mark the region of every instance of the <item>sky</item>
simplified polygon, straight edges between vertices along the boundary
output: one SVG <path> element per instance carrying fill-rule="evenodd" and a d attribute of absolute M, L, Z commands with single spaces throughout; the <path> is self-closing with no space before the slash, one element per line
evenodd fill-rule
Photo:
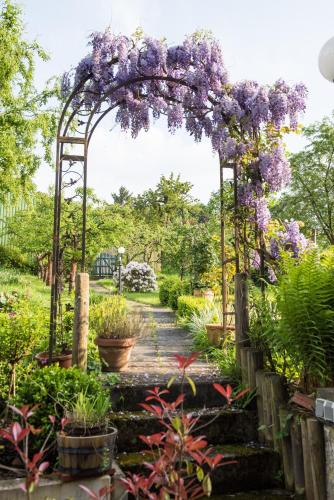
<path fill-rule="evenodd" d="M 50 61 L 36 64 L 36 84 L 40 89 L 51 76 L 59 75 L 73 67 L 88 53 L 87 41 L 91 32 L 104 30 L 109 25 L 117 33 L 132 34 L 140 25 L 148 35 L 159 38 L 166 37 L 170 45 L 182 42 L 185 36 L 199 29 L 211 30 L 222 46 L 226 66 L 232 81 L 247 79 L 256 80 L 263 84 L 272 83 L 281 77 L 290 83 L 304 81 L 309 91 L 307 110 L 301 121 L 305 125 L 329 115 L 334 108 L 334 85 L 325 80 L 319 73 L 317 60 L 320 49 L 326 40 L 334 35 L 334 0 L 328 0 L 242 0 L 118 0 L 17 0 L 23 8 L 27 38 L 38 40 L 50 56 Z M 90 148 L 88 183 L 101 198 L 111 201 L 111 194 L 124 185 L 134 194 L 155 186 L 162 174 L 179 173 L 182 179 L 193 183 L 193 195 L 204 202 L 208 200 L 210 193 L 218 188 L 219 182 L 218 162 L 207 139 L 197 145 L 184 130 L 171 135 L 163 121 L 154 124 L 148 132 L 141 132 L 138 138 L 134 140 L 127 134 L 119 130 L 109 119 L 101 123 L 94 136 Z M 41 190 L 46 190 L 53 181 L 53 170 L 43 164 L 34 179 Z M 287 141 L 288 149 L 294 153 L 304 146 L 303 138 L 295 136 Z"/>

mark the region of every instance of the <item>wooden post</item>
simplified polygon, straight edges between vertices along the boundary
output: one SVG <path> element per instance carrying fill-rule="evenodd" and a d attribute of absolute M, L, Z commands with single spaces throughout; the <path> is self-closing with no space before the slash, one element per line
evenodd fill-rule
<path fill-rule="evenodd" d="M 326 425 L 324 427 L 325 446 L 326 468 L 326 478 L 327 496 L 327 500 L 334 500 L 334 427 Z"/>
<path fill-rule="evenodd" d="M 276 374 L 272 372 L 264 372 L 263 391 L 263 402 L 265 433 L 265 439 L 268 445 L 272 446 L 274 441 L 273 430 L 273 418 L 272 403 L 272 399 L 271 380 L 272 376 L 276 376 Z"/>
<path fill-rule="evenodd" d="M 242 383 L 243 385 L 248 387 L 249 386 L 248 373 L 248 348 L 244 347 L 240 347 L 240 366 L 242 379 Z"/>
<path fill-rule="evenodd" d="M 258 438 L 260 443 L 264 443 L 265 441 L 265 434 L 263 428 L 264 424 L 264 420 L 263 397 L 263 389 L 264 371 L 259 369 L 256 373 L 257 398 L 257 402 L 258 424 L 259 429 L 258 434 Z"/>
<path fill-rule="evenodd" d="M 324 444 L 323 425 L 315 418 L 309 418 L 307 421 L 307 425 L 309 445 L 311 461 L 311 467 L 313 484 L 314 500 L 322 500 L 326 499 L 326 490 L 325 467 L 325 453 Z"/>
<path fill-rule="evenodd" d="M 46 283 L 47 286 L 51 286 L 52 278 L 52 268 L 53 262 L 52 257 L 50 254 L 48 257 L 48 267 Z"/>
<path fill-rule="evenodd" d="M 72 355 L 73 364 L 84 370 L 87 368 L 87 349 L 88 337 L 89 315 L 89 273 L 78 273 L 76 276 L 75 304 L 74 323 Z"/>
<path fill-rule="evenodd" d="M 295 491 L 297 495 L 304 495 L 305 491 L 305 481 L 304 470 L 303 453 L 302 440 L 301 425 L 298 416 L 294 416 L 291 423 L 291 440 L 292 452 L 293 464 L 295 483 Z"/>
<path fill-rule="evenodd" d="M 280 422 L 279 409 L 285 402 L 285 393 L 283 384 L 282 379 L 278 374 L 274 374 L 269 378 L 270 386 L 271 404 L 272 426 L 272 432 L 274 444 L 275 449 L 282 455 L 282 440 L 280 436 L 281 426 Z"/>
<path fill-rule="evenodd" d="M 307 426 L 307 419 L 303 418 L 301 421 L 301 432 L 302 436 L 303 456 L 304 470 L 305 484 L 305 490 L 306 500 L 314 500 L 314 491 L 312 475 L 311 462 L 308 433 Z"/>
<path fill-rule="evenodd" d="M 256 386 L 256 374 L 257 370 L 263 369 L 263 352 L 257 349 L 253 348 L 247 348 L 247 356 L 248 378 L 248 386 L 252 391 Z"/>
<path fill-rule="evenodd" d="M 240 348 L 249 346 L 249 339 L 248 335 L 249 329 L 248 297 L 247 273 L 237 273 L 235 276 L 235 319 L 236 349 L 236 353 L 237 363 L 241 366 L 240 352 Z"/>
<path fill-rule="evenodd" d="M 291 443 L 289 423 L 287 419 L 288 415 L 288 411 L 285 406 L 281 406 L 279 409 L 280 426 L 282 434 L 282 457 L 284 476 L 285 482 L 285 486 L 287 490 L 293 491 L 294 487 L 294 474 Z"/>

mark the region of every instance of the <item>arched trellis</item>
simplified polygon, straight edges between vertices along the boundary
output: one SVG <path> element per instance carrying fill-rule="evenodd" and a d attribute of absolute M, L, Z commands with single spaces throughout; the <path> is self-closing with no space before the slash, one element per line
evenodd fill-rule
<path fill-rule="evenodd" d="M 197 89 L 184 80 L 168 76 L 158 76 L 139 76 L 111 86 L 108 90 L 101 95 L 92 109 L 86 110 L 84 96 L 91 91 L 85 89 L 85 84 L 89 81 L 90 75 L 77 84 L 65 102 L 60 118 L 57 133 L 55 186 L 54 209 L 53 242 L 53 255 L 50 318 L 49 359 L 52 359 L 57 331 L 57 317 L 59 310 L 61 289 L 62 285 L 60 263 L 61 259 L 60 250 L 60 227 L 62 208 L 62 200 L 65 189 L 81 179 L 83 184 L 82 195 L 81 267 L 81 272 L 86 271 L 86 226 L 88 161 L 89 145 L 95 130 L 106 115 L 119 106 L 122 102 L 114 102 L 111 106 L 108 99 L 120 89 L 136 84 L 154 80 L 185 86 L 196 93 Z M 221 212 L 221 253 L 222 275 L 222 301 L 224 326 L 226 326 L 227 314 L 227 295 L 226 264 L 225 245 L 224 198 L 223 189 L 225 176 L 224 171 L 228 170 L 233 172 L 234 194 L 234 223 L 235 258 L 236 272 L 240 272 L 240 239 L 238 219 L 238 177 L 236 164 L 226 162 L 221 154 L 218 154 L 220 173 Z M 63 152 L 66 145 L 76 145 L 82 149 L 81 154 L 68 154 Z M 71 178 L 69 185 L 64 180 L 68 175 L 74 173 L 77 177 L 76 181 Z M 81 164 L 82 173 L 72 169 L 74 164 Z M 68 167 L 64 168 L 65 163 L 69 163 Z M 79 103 L 75 102 L 79 99 Z"/>

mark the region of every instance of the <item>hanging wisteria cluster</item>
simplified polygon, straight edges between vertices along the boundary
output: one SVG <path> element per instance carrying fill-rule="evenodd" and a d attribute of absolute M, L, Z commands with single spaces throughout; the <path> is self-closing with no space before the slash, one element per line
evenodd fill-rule
<path fill-rule="evenodd" d="M 229 81 L 219 43 L 207 34 L 197 33 L 186 38 L 183 44 L 169 47 L 165 40 L 157 40 L 143 35 L 131 37 L 116 35 L 108 30 L 103 33 L 93 33 L 90 43 L 92 50 L 78 65 L 73 74 L 65 74 L 62 83 L 62 91 L 64 98 L 72 92 L 72 103 L 74 107 L 103 112 L 101 105 L 107 102 L 110 108 L 117 107 L 116 119 L 124 130 L 130 130 L 133 137 L 137 136 L 140 130 L 148 130 L 151 119 L 166 115 L 169 130 L 173 132 L 184 125 L 197 142 L 204 136 L 209 137 L 213 148 L 227 161 L 233 161 L 238 163 L 239 197 L 240 204 L 247 207 L 261 230 L 267 230 L 270 215 L 265 196 L 271 192 L 275 192 L 287 185 L 290 178 L 290 169 L 280 137 L 280 130 L 284 125 L 296 130 L 299 113 L 305 110 L 306 87 L 302 84 L 290 86 L 280 79 L 272 86 L 261 85 L 254 81 L 244 81 L 234 84 Z"/>
<path fill-rule="evenodd" d="M 288 252 L 294 259 L 300 257 L 305 251 L 313 246 L 313 243 L 304 236 L 300 229 L 299 223 L 296 221 L 291 219 L 290 221 L 284 221 L 284 230 L 279 230 L 276 235 L 271 237 L 269 241 L 269 260 L 274 261 L 278 261 L 281 257 L 283 252 Z M 260 254 L 256 249 L 253 253 L 252 265 L 256 270 L 260 270 L 261 266 L 261 259 Z M 271 282 L 275 282 L 277 280 L 276 275 L 272 266 L 267 260 L 265 263 L 265 267 L 267 270 L 268 277 Z"/>

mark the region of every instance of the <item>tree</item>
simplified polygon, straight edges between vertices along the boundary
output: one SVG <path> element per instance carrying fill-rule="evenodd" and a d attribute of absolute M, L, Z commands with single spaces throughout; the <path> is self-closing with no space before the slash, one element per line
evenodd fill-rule
<path fill-rule="evenodd" d="M 48 57 L 37 42 L 30 43 L 23 39 L 24 30 L 19 7 L 10 0 L 0 0 L 0 147 L 0 201 L 6 202 L 8 193 L 15 195 L 31 186 L 30 180 L 40 164 L 41 158 L 36 152 L 36 147 L 40 142 L 44 148 L 44 157 L 46 161 L 51 161 L 50 146 L 55 134 L 55 115 L 44 107 L 50 96 L 55 94 L 55 89 L 47 89 L 38 93 L 34 86 L 34 72 L 36 56 L 44 61 Z"/>
<path fill-rule="evenodd" d="M 293 218 L 305 222 L 305 234 L 310 237 L 315 229 L 320 235 L 320 242 L 334 244 L 334 115 L 330 118 L 326 117 L 322 120 L 305 128 L 303 134 L 308 142 L 307 146 L 300 152 L 291 156 L 292 180 L 290 189 L 279 198 L 273 211 L 275 217 L 283 219 Z"/>
<path fill-rule="evenodd" d="M 124 206 L 132 200 L 133 196 L 125 186 L 121 186 L 119 189 L 118 193 L 112 193 L 113 202 L 121 206 Z"/>

